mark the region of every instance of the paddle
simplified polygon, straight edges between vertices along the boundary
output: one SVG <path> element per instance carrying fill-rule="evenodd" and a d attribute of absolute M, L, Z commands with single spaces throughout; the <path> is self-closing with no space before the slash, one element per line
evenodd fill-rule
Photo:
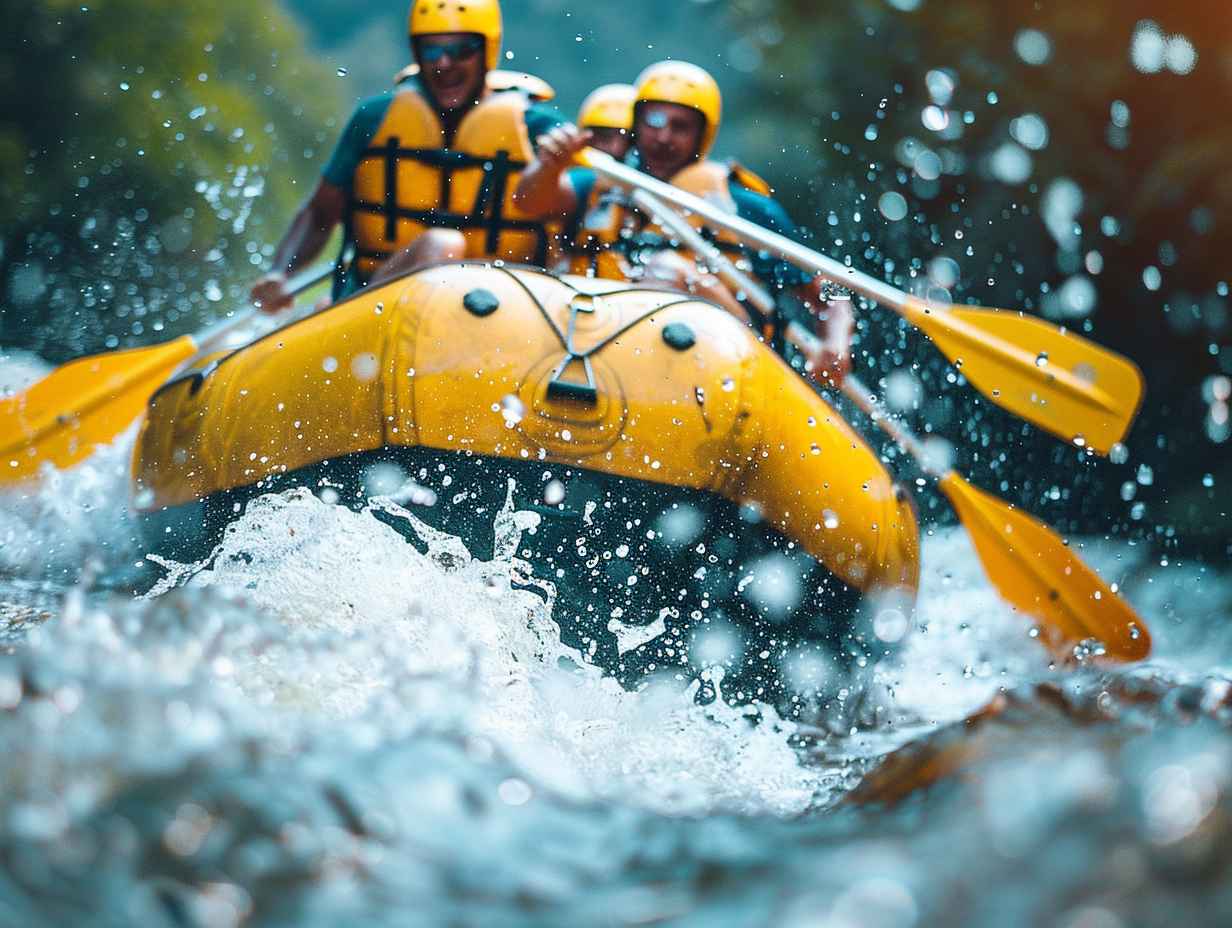
<path fill-rule="evenodd" d="M 980 308 L 932 304 L 906 294 L 885 283 L 730 213 L 711 203 L 629 167 L 600 152 L 586 148 L 577 159 L 609 181 L 632 190 L 641 190 L 739 236 L 743 241 L 817 273 L 895 311 L 925 333 L 976 388 L 996 404 L 1062 438 L 1104 455 L 1126 435 L 1141 403 L 1144 383 L 1140 370 L 1131 361 L 1077 335 L 1026 314 Z"/>
<path fill-rule="evenodd" d="M 0 399 L 0 484 L 15 482 L 35 475 L 45 461 L 61 469 L 87 458 L 98 445 L 109 443 L 140 415 L 153 392 L 184 362 L 218 344 L 255 318 L 259 311 L 251 308 L 194 335 L 187 335 L 153 346 L 123 350 L 80 358 L 63 365 L 21 393 Z M 332 264 L 315 266 L 292 277 L 287 284 L 288 293 L 300 294 L 332 274 Z"/>
<path fill-rule="evenodd" d="M 1144 659 L 1150 652 L 1150 636 L 1144 621 L 1050 529 L 1026 513 L 971 485 L 952 469 L 941 470 L 932 466 L 921 442 L 880 408 L 870 392 L 849 374 L 841 386 L 842 392 L 917 461 L 927 474 L 934 475 L 968 533 L 990 581 L 1006 602 L 1042 624 L 1042 640 L 1057 657 L 1071 656 L 1074 645 L 1089 639 L 1099 639 L 1107 656 L 1123 662 Z M 633 193 L 633 202 L 701 258 L 726 284 L 768 316 L 777 312 L 773 296 L 738 268 L 682 216 L 642 189 Z M 794 322 L 786 330 L 787 338 L 808 355 L 815 352 L 817 337 Z"/>

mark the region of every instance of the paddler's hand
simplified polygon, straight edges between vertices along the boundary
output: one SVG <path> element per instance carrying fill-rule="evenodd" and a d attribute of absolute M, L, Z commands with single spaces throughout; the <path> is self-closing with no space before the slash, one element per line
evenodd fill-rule
<path fill-rule="evenodd" d="M 286 275 L 280 272 L 275 271 L 266 274 L 255 283 L 250 292 L 250 297 L 254 305 L 263 312 L 271 314 L 276 313 L 290 306 L 294 301 L 294 295 L 288 292 L 286 287 L 287 281 Z"/>
<path fill-rule="evenodd" d="M 569 122 L 553 129 L 536 140 L 537 152 L 537 159 L 547 170 L 558 174 L 573 165 L 576 155 L 591 143 L 594 134 L 587 130 L 582 130 Z"/>
<path fill-rule="evenodd" d="M 824 384 L 831 385 L 836 389 L 840 387 L 852 368 L 852 359 L 848 346 L 827 341 L 822 341 L 816 351 L 810 352 L 808 359 L 809 369 L 813 377 Z"/>

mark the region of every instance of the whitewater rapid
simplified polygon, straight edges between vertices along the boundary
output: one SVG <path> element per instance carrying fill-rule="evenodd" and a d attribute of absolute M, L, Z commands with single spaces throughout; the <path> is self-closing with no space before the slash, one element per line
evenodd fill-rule
<path fill-rule="evenodd" d="M 985 813 L 944 792 L 922 833 L 902 814 L 855 820 L 837 808 L 846 794 L 885 753 L 963 718 L 998 694 L 1043 682 L 1075 690 L 1104 685 L 1092 671 L 1053 666 L 1028 629 L 991 591 L 960 528 L 926 531 L 920 599 L 897 655 L 854 680 L 813 667 L 827 712 L 806 725 L 783 721 L 770 706 L 697 705 L 694 679 L 668 679 L 628 692 L 560 643 L 551 616 L 551 589 L 516 557 L 518 533 L 533 530 L 534 516 L 507 508 L 495 518 L 496 556 L 474 559 L 456 539 L 413 524 L 425 553 L 387 523 L 415 521 L 412 513 L 387 499 L 355 512 L 301 489 L 254 501 L 206 564 L 151 563 L 128 512 L 129 434 L 85 463 L 0 499 L 0 592 L 12 653 L 0 661 L 0 854 L 16 875 L 0 898 L 0 924 L 385 924 L 553 924 L 662 921 L 907 926 L 956 904 L 941 886 L 1005 877 L 1013 862 L 1056 838 L 1064 810 L 1119 782 L 1125 803 L 1169 775 L 1192 788 L 1165 817 L 1115 809 L 1110 836 L 1095 829 L 1080 852 L 1094 861 L 1123 830 L 1180 829 L 1184 838 L 1226 802 L 1227 743 L 1220 733 L 1162 732 L 1147 755 L 1093 753 L 1069 730 L 1027 748 L 1040 756 L 994 768 L 981 788 Z M 1144 547 L 1100 541 L 1083 550 L 1143 611 L 1158 648 L 1149 666 L 1128 671 L 1189 683 L 1229 676 L 1228 584 L 1199 565 L 1157 564 Z M 145 598 L 99 588 L 139 567 L 163 578 Z M 985 860 L 970 827 L 1010 849 Z M 941 869 L 928 857 L 944 846 L 954 859 Z"/>

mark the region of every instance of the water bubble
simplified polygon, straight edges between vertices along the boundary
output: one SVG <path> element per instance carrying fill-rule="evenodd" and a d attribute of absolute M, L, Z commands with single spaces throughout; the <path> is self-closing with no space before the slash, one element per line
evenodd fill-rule
<path fill-rule="evenodd" d="M 1035 362 L 1036 366 L 1041 368 L 1046 367 L 1049 361 L 1049 356 L 1047 351 L 1041 351 L 1036 357 Z"/>
<path fill-rule="evenodd" d="M 560 480 L 554 479 L 545 485 L 543 496 L 545 503 L 550 506 L 556 506 L 564 501 L 566 493 L 564 484 Z"/>
<path fill-rule="evenodd" d="M 1046 63 L 1052 55 L 1052 43 L 1047 34 L 1035 29 L 1023 29 L 1016 34 L 1014 40 L 1014 48 L 1019 57 L 1027 64 L 1038 66 Z"/>
<path fill-rule="evenodd" d="M 379 360 L 375 354 L 370 352 L 362 352 L 353 357 L 350 365 L 352 374 L 360 383 L 370 383 L 376 380 L 379 374 L 380 368 Z"/>
<path fill-rule="evenodd" d="M 935 105 L 929 105 L 922 110 L 921 117 L 921 121 L 924 127 L 932 131 L 939 132 L 944 130 L 949 126 L 950 120 L 949 115 L 947 111 Z"/>
<path fill-rule="evenodd" d="M 322 369 L 327 373 L 334 373 L 338 368 L 338 359 L 332 356 L 326 356 L 322 362 Z"/>
<path fill-rule="evenodd" d="M 1143 486 L 1149 486 L 1153 485 L 1154 479 L 1153 468 L 1146 464 L 1141 464 L 1138 469 L 1136 478 L 1138 483 Z"/>
<path fill-rule="evenodd" d="M 780 554 L 771 554 L 757 560 L 748 565 L 749 573 L 742 592 L 744 596 L 764 611 L 771 620 L 783 619 L 799 603 L 803 593 L 803 586 L 799 568 L 790 558 Z"/>
<path fill-rule="evenodd" d="M 960 269 L 958 263 L 950 257 L 936 257 L 928 263 L 927 271 L 929 280 L 938 287 L 949 289 L 954 287 L 960 279 Z"/>
<path fill-rule="evenodd" d="M 1070 278 L 1057 290 L 1051 303 L 1059 310 L 1060 315 L 1069 318 L 1081 318 L 1087 316 L 1094 310 L 1097 300 L 1097 290 L 1094 283 L 1089 277 L 1080 274 Z"/>
<path fill-rule="evenodd" d="M 1180 35 L 1174 35 L 1168 39 L 1164 53 L 1164 60 L 1168 69 L 1177 75 L 1185 75 L 1191 73 L 1194 69 L 1198 60 L 1198 54 L 1194 45 L 1187 37 Z"/>
<path fill-rule="evenodd" d="M 339 502 L 340 496 L 337 490 L 332 487 L 322 487 L 318 494 L 321 501 L 328 505 L 335 505 Z"/>
<path fill-rule="evenodd" d="M 348 72 L 348 68 L 344 67 L 337 67 L 336 73 L 338 77 L 343 77 L 347 76 Z"/>
<path fill-rule="evenodd" d="M 1210 473 L 1205 473 L 1202 479 L 1202 485 L 1207 488 L 1210 488 L 1214 486 L 1215 482 L 1214 476 Z"/>
<path fill-rule="evenodd" d="M 823 512 L 823 524 L 826 529 L 831 530 L 838 528 L 840 521 L 839 516 L 832 510 L 826 508 Z"/>
<path fill-rule="evenodd" d="M 925 181 L 932 181 L 938 179 L 943 169 L 943 164 L 939 156 L 930 149 L 922 148 L 916 155 L 912 163 L 912 167 L 918 178 Z"/>
<path fill-rule="evenodd" d="M 888 643 L 896 643 L 902 640 L 909 628 L 909 621 L 902 611 L 895 609 L 885 609 L 878 612 L 874 618 L 873 629 L 876 636 L 881 640 Z"/>
<path fill-rule="evenodd" d="M 878 207 L 883 216 L 891 221 L 899 221 L 906 217 L 908 210 L 908 205 L 904 196 L 897 192 L 889 191 L 881 195 L 878 203 Z"/>
<path fill-rule="evenodd" d="M 1129 452 L 1127 446 L 1119 442 L 1113 445 L 1109 452 L 1109 460 L 1115 464 L 1123 464 L 1127 462 L 1129 457 Z"/>
<path fill-rule="evenodd" d="M 898 369 L 888 375 L 886 379 L 885 400 L 890 409 L 899 412 L 906 412 L 918 409 L 923 399 L 923 386 L 915 376 L 906 369 Z"/>
<path fill-rule="evenodd" d="M 525 405 L 516 395 L 507 394 L 500 400 L 499 409 L 507 428 L 512 428 L 522 421 L 525 415 Z"/>
<path fill-rule="evenodd" d="M 1126 481 L 1121 484 L 1120 493 L 1121 499 L 1126 502 L 1133 501 L 1137 493 L 1137 484 L 1133 481 Z"/>
<path fill-rule="evenodd" d="M 1010 134 L 1019 144 L 1030 150 L 1037 151 L 1046 147 L 1049 139 L 1049 131 L 1046 123 L 1042 117 L 1032 112 L 1013 119 L 1010 124 Z"/>
<path fill-rule="evenodd" d="M 934 69 L 927 72 L 925 76 L 925 83 L 932 102 L 938 106 L 945 106 L 950 103 L 956 88 L 955 76 L 947 70 Z"/>
<path fill-rule="evenodd" d="M 1001 145 L 991 156 L 988 161 L 988 169 L 994 178 L 1008 184 L 1022 184 L 1032 175 L 1033 163 L 1030 154 L 1018 144 L 1008 142 Z"/>
<path fill-rule="evenodd" d="M 1132 37 L 1130 49 L 1130 60 L 1134 67 L 1142 73 L 1157 73 L 1163 69 L 1166 43 L 1164 36 L 1156 23 L 1148 20 L 1139 21 Z"/>
<path fill-rule="evenodd" d="M 725 392 L 730 392 L 734 390 L 735 386 L 735 382 L 733 378 L 727 377 L 722 380 L 721 388 Z"/>
<path fill-rule="evenodd" d="M 527 782 L 519 778 L 509 778 L 500 783 L 497 791 L 501 800 L 508 805 L 513 806 L 525 805 L 533 797 L 533 791 Z"/>
<path fill-rule="evenodd" d="M 1162 285 L 1162 274 L 1159 268 L 1152 265 L 1145 268 L 1142 274 L 1143 285 L 1150 291 L 1158 291 Z"/>
<path fill-rule="evenodd" d="M 954 457 L 954 449 L 952 444 L 939 436 L 930 436 L 923 442 L 924 458 L 924 465 L 928 470 L 936 472 L 947 472 L 952 468 Z"/>
<path fill-rule="evenodd" d="M 392 495 L 401 489 L 407 478 L 405 471 L 395 463 L 387 461 L 383 461 L 371 465 L 364 469 L 361 476 L 364 495 L 368 497 Z"/>

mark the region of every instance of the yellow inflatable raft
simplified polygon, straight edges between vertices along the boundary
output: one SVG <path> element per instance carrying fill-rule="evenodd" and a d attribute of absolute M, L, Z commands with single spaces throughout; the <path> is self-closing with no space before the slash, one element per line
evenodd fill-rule
<path fill-rule="evenodd" d="M 365 292 L 229 355 L 209 358 L 163 387 L 151 401 L 134 457 L 135 499 L 159 548 L 182 557 L 201 555 L 253 495 L 299 485 L 330 488 L 346 502 L 363 502 L 365 473 L 390 466 L 423 489 L 415 515 L 464 539 L 478 556 L 491 556 L 493 521 L 513 480 L 515 505 L 542 513 L 540 528 L 524 537 L 519 553 L 561 590 L 556 610 L 567 640 L 628 675 L 691 660 L 690 644 L 701 631 L 721 631 L 736 643 L 730 664 L 754 693 L 764 682 L 755 655 L 823 641 L 852 653 L 875 653 L 881 644 L 851 619 L 865 593 L 913 593 L 918 579 L 918 534 L 911 505 L 864 442 L 805 382 L 737 320 L 708 303 L 674 294 L 532 270 L 463 264 L 432 268 Z"/>

